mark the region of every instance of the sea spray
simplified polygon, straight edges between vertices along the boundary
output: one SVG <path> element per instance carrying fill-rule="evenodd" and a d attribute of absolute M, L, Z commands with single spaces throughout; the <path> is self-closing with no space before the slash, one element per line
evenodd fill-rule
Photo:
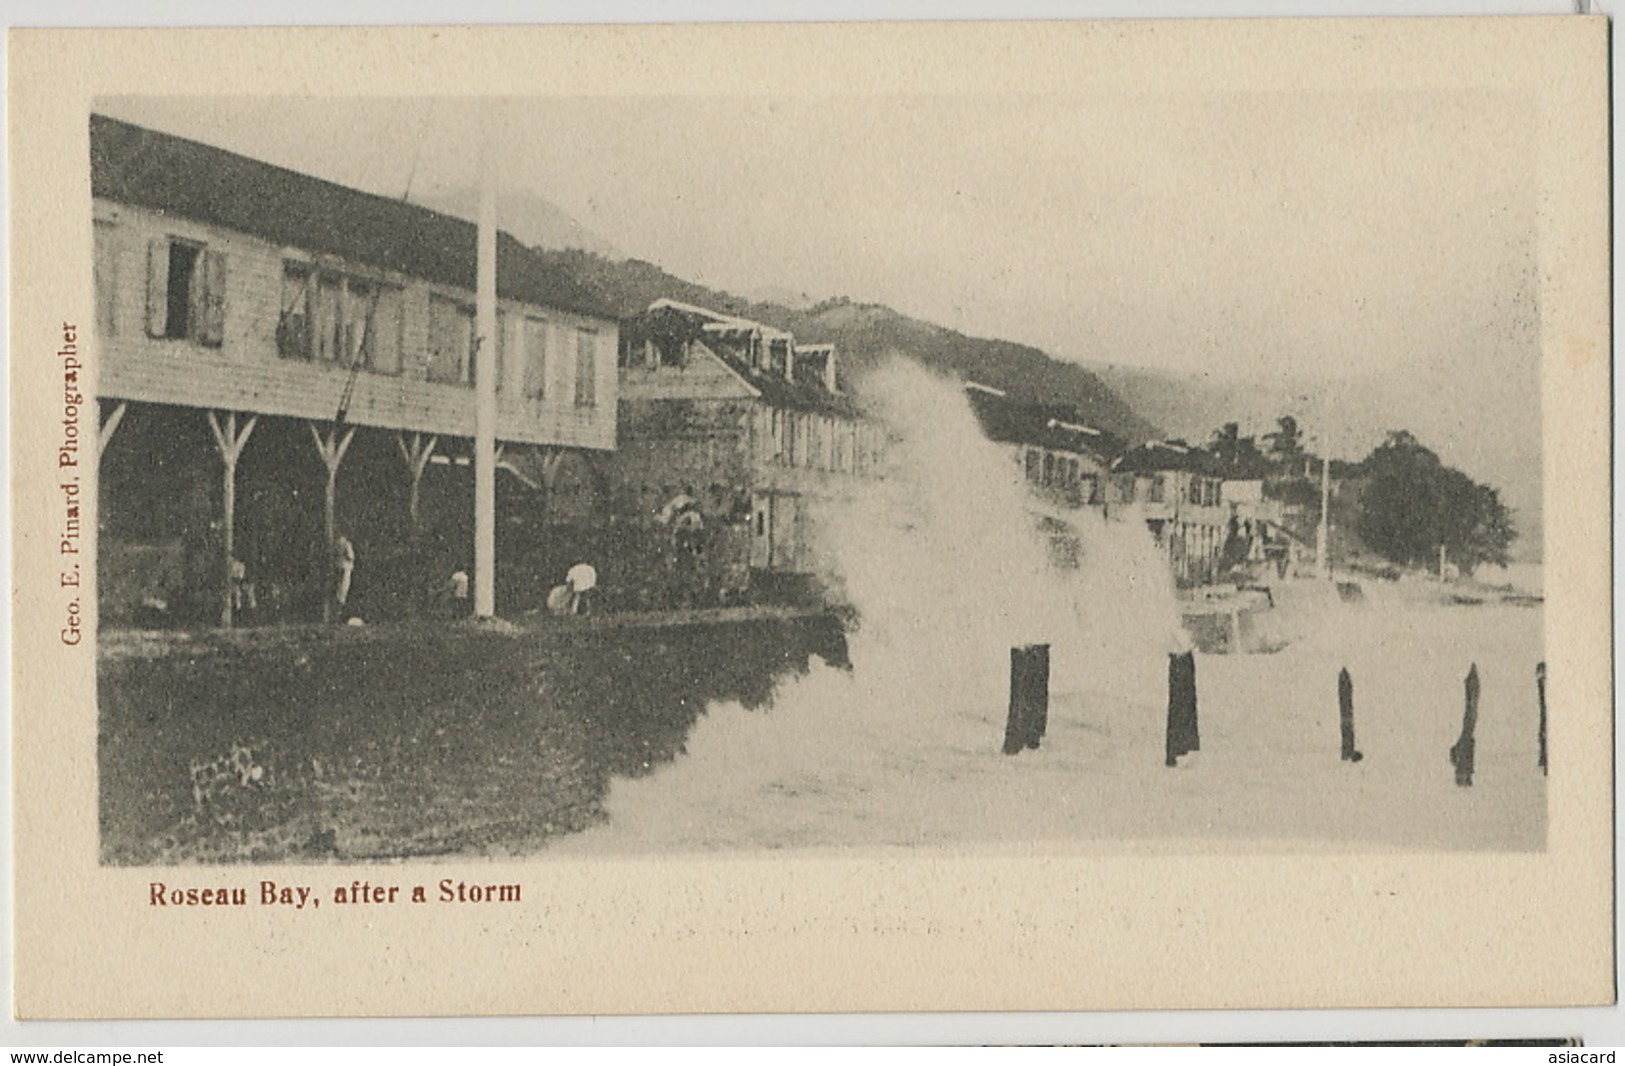
<path fill-rule="evenodd" d="M 863 819 L 871 789 L 905 779 L 924 797 L 999 759 L 1011 646 L 1039 642 L 1052 645 L 1053 719 L 1086 720 L 1091 732 L 1071 732 L 1069 744 L 1089 737 L 1150 738 L 1156 735 L 1166 654 L 1180 646 L 1177 608 L 1167 563 L 1136 514 L 1109 519 L 1093 508 L 1055 510 L 1032 492 L 1010 450 L 985 438 L 958 384 L 930 374 L 911 361 L 896 358 L 866 379 L 865 396 L 892 436 L 881 476 L 848 482 L 839 495 L 810 503 L 813 548 L 832 596 L 855 608 L 848 672 L 816 663 L 808 673 L 782 682 L 768 708 L 751 712 L 735 704 L 713 704 L 692 730 L 684 757 L 644 779 L 616 782 L 607 803 L 611 823 L 591 835 L 632 846 L 711 848 L 840 844 L 842 820 Z M 1049 542 L 1054 535 L 1076 538 L 1076 567 L 1054 565 Z"/>

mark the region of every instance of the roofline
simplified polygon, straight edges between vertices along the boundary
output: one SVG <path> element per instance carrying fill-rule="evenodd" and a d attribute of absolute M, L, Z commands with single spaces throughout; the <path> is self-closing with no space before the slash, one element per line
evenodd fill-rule
<path fill-rule="evenodd" d="M 748 391 L 752 398 L 760 399 L 763 395 L 761 389 L 753 383 L 733 365 L 732 361 L 711 349 L 706 345 L 706 351 L 709 356 L 723 367 L 725 371 L 741 383 Z M 704 345 L 704 339 L 700 338 L 698 342 Z"/>
<path fill-rule="evenodd" d="M 661 297 L 651 302 L 646 310 L 651 311 L 669 309 L 710 319 L 708 325 L 726 328 L 745 329 L 762 333 L 764 337 L 793 340 L 793 335 L 788 332 L 748 319 L 666 297 Z"/>
<path fill-rule="evenodd" d="M 1055 418 L 1050 418 L 1047 423 L 1048 428 L 1059 428 L 1092 436 L 1102 436 L 1102 431 L 1092 427 Z"/>
<path fill-rule="evenodd" d="M 345 197 L 358 198 L 398 209 L 402 207 L 477 230 L 477 222 L 413 202 L 405 197 L 397 198 L 351 186 L 217 145 L 92 111 L 89 116 L 92 124 L 103 123 L 147 136 L 156 137 L 208 153 L 217 153 L 301 183 L 323 187 Z M 595 300 L 554 299 L 538 301 L 500 291 L 502 296 L 546 309 L 560 310 L 611 323 L 618 323 L 621 317 L 609 306 L 593 306 Z M 324 252 L 316 248 L 284 245 L 317 258 L 330 255 L 344 262 L 431 283 L 435 279 L 397 270 L 393 265 L 364 258 Z M 510 231 L 498 229 L 496 242 L 500 250 L 505 241 L 522 256 L 536 258 L 538 254 Z M 134 199 L 127 199 L 93 192 L 93 200 L 145 210 L 164 210 Z M 187 214 L 182 217 L 266 239 L 262 234 Z M 473 291 L 475 279 L 471 279 L 466 291 Z M 94 166 L 94 134 L 92 130 L 93 162 Z M 464 287 L 459 283 L 445 282 L 456 287 Z"/>

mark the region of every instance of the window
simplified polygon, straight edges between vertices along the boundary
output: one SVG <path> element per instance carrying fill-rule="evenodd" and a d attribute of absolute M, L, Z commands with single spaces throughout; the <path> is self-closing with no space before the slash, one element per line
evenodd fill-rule
<path fill-rule="evenodd" d="M 523 394 L 528 399 L 544 399 L 547 392 L 547 337 L 548 323 L 541 318 L 525 317 L 523 324 L 523 347 L 524 351 Z"/>
<path fill-rule="evenodd" d="M 401 337 L 403 312 L 403 292 L 392 286 L 381 286 L 373 297 L 366 326 L 362 348 L 363 365 L 373 372 L 394 375 L 400 373 L 402 361 L 402 346 Z"/>
<path fill-rule="evenodd" d="M 686 361 L 688 342 L 669 338 L 656 339 L 652 337 L 640 338 L 631 333 L 623 332 L 618 339 L 618 367 L 629 369 L 655 369 L 666 366 L 682 366 Z"/>
<path fill-rule="evenodd" d="M 308 311 L 309 301 L 310 267 L 302 262 L 288 261 L 284 265 L 281 307 L 277 333 L 278 352 L 282 357 L 309 359 L 311 350 L 310 321 Z"/>
<path fill-rule="evenodd" d="M 1053 455 L 1047 453 L 1043 455 L 1042 466 L 1041 484 L 1048 486 L 1053 484 L 1056 480 L 1056 463 Z"/>
<path fill-rule="evenodd" d="M 469 366 L 473 343 L 475 320 L 474 309 L 444 297 L 430 296 L 430 329 L 427 377 L 430 382 L 467 385 L 470 379 Z"/>
<path fill-rule="evenodd" d="M 218 348 L 223 342 L 225 281 L 225 259 L 223 253 L 196 242 L 161 237 L 152 241 L 149 247 L 147 330 L 151 337 L 189 341 Z"/>
<path fill-rule="evenodd" d="M 1086 504 L 1099 503 L 1097 478 L 1093 475 L 1083 475 L 1078 479 L 1079 489 L 1079 502 Z"/>
<path fill-rule="evenodd" d="M 378 291 L 373 282 L 357 279 L 344 279 L 341 306 L 342 326 L 340 330 L 339 362 L 352 366 L 358 360 L 364 364 L 367 359 L 367 351 L 375 324 L 372 320 L 372 314 Z"/>
<path fill-rule="evenodd" d="M 768 370 L 773 373 L 787 376 L 789 369 L 789 341 L 781 338 L 768 341 Z"/>
<path fill-rule="evenodd" d="M 596 407 L 596 363 L 595 359 L 596 333 L 590 330 L 577 329 L 575 389 L 574 402 L 577 407 Z"/>
<path fill-rule="evenodd" d="M 117 267 L 118 258 L 117 229 L 112 223 L 95 219 L 93 233 L 94 249 L 93 280 L 95 292 L 97 329 L 102 337 L 112 337 L 116 331 L 116 313 L 118 288 Z"/>
<path fill-rule="evenodd" d="M 786 431 L 786 421 L 784 411 L 775 408 L 771 412 L 771 432 L 770 459 L 776 462 L 782 461 L 782 457 L 785 453 Z"/>
<path fill-rule="evenodd" d="M 402 290 L 381 282 L 318 269 L 303 261 L 284 262 L 277 340 L 278 354 L 284 358 L 316 360 L 348 367 L 358 364 L 378 373 L 397 374 L 401 369 Z"/>
<path fill-rule="evenodd" d="M 344 291 L 342 277 L 321 272 L 317 277 L 312 299 L 313 349 L 315 358 L 323 362 L 342 362 L 348 364 L 349 337 L 344 312 Z"/>
<path fill-rule="evenodd" d="M 1147 496 L 1148 502 L 1159 503 L 1164 502 L 1165 490 L 1165 477 L 1161 474 L 1155 474 L 1150 480 Z"/>

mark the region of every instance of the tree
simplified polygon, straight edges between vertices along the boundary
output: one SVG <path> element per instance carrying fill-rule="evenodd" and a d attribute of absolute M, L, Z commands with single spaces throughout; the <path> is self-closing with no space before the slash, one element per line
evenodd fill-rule
<path fill-rule="evenodd" d="M 1447 466 L 1410 432 L 1394 430 L 1361 464 L 1368 483 L 1360 499 L 1356 530 L 1368 546 L 1390 560 L 1403 565 L 1431 566 L 1441 546 L 1458 566 L 1468 572 L 1483 563 L 1506 564 L 1510 545 L 1516 534 L 1509 513 L 1492 487 L 1478 484 L 1461 471 Z"/>
<path fill-rule="evenodd" d="M 1305 454 L 1301 429 L 1298 422 L 1294 416 L 1288 414 L 1277 418 L 1277 431 L 1265 435 L 1269 456 L 1283 472 L 1296 473 L 1300 462 Z"/>
<path fill-rule="evenodd" d="M 1238 422 L 1228 422 L 1215 431 L 1206 450 L 1214 457 L 1217 467 L 1226 478 L 1242 480 L 1262 478 L 1267 471 L 1267 459 L 1259 452 L 1254 437 L 1240 437 Z"/>

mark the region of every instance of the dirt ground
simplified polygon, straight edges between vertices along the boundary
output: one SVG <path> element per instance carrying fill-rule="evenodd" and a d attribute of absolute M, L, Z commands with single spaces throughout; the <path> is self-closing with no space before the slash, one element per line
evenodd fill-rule
<path fill-rule="evenodd" d="M 678 754 L 693 723 L 713 700 L 758 707 L 769 699 L 777 679 L 806 669 L 810 653 L 841 662 L 845 643 L 836 618 L 734 610 L 652 618 L 550 619 L 482 630 L 454 624 L 351 628 L 304 626 L 209 634 L 104 633 L 98 665 L 100 820 L 103 862 L 114 864 L 379 860 L 446 854 L 524 855 L 603 819 L 602 802 L 612 776 L 640 776 Z"/>

